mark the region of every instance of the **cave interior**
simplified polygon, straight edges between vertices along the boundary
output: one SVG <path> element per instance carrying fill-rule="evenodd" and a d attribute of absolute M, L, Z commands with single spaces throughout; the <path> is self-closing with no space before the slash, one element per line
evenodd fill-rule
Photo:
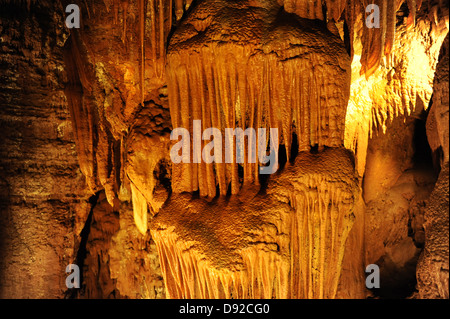
<path fill-rule="evenodd" d="M 449 1 L 443 0 L 0 0 L 0 255 L 0 298 L 153 299 L 434 299 L 449 298 Z M 68 287 L 68 265 L 79 266 L 78 287 Z M 380 284 L 369 288 L 367 268 L 375 264 Z"/>

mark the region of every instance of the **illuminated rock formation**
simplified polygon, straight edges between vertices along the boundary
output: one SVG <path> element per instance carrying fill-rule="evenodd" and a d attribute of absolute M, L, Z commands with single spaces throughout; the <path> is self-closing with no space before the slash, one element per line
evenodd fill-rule
<path fill-rule="evenodd" d="M 355 35 L 352 66 L 352 81 L 345 128 L 345 146 L 349 149 L 355 150 L 358 172 L 363 177 L 366 161 L 367 140 L 375 133 L 380 132 L 386 133 L 387 125 L 398 117 L 406 118 L 416 111 L 427 110 L 433 91 L 433 80 L 440 48 L 445 36 L 448 32 L 448 21 L 444 20 L 448 13 L 448 9 L 439 9 L 439 3 L 428 3 L 417 12 L 417 22 L 414 28 L 408 27 L 409 17 L 405 16 L 406 3 L 398 13 L 397 19 L 406 21 L 397 27 L 394 39 L 394 50 L 382 59 L 380 67 L 367 79 L 364 74 L 360 75 L 363 68 L 364 42 Z M 361 17 L 355 26 L 357 34 L 366 32 Z M 439 18 L 434 16 L 438 12 L 443 16 Z M 427 61 L 422 64 L 418 65 L 416 61 Z"/>
<path fill-rule="evenodd" d="M 224 134 L 225 128 L 240 129 L 276 128 L 279 132 L 280 143 L 286 146 L 286 158 L 290 158 L 294 133 L 297 137 L 296 151 L 305 151 L 317 145 L 321 150 L 325 146 L 334 147 L 342 145 L 345 114 L 349 91 L 350 73 L 350 62 L 341 41 L 330 33 L 320 24 L 312 24 L 287 13 L 275 3 L 262 1 L 258 8 L 251 2 L 202 1 L 183 22 L 173 36 L 168 51 L 168 84 L 172 124 L 174 128 L 183 127 L 193 134 L 193 120 L 202 120 L 201 132 L 210 127 L 218 128 Z M 172 187 L 175 192 L 191 192 L 199 190 L 201 196 L 215 197 L 217 183 L 222 195 L 226 195 L 230 182 L 233 195 L 239 192 L 238 164 L 234 158 L 233 163 L 199 164 L 176 164 L 172 166 L 173 174 Z M 248 148 L 244 146 L 243 183 L 258 183 L 258 163 L 249 163 Z M 191 159 L 199 155 L 193 150 Z"/>
<path fill-rule="evenodd" d="M 449 106 L 448 98 L 449 94 L 449 40 L 448 34 L 442 48 L 434 82 L 435 89 L 430 112 L 427 122 L 427 135 L 435 160 L 440 167 L 440 174 L 433 191 L 427 202 L 427 208 L 424 215 L 425 247 L 420 258 L 417 268 L 418 298 L 449 298 L 448 274 L 449 270 L 449 251 L 447 245 L 449 241 L 449 217 L 448 213 L 449 201 L 449 158 L 448 152 L 449 124 L 448 120 Z"/>
<path fill-rule="evenodd" d="M 448 298 L 448 1 L 394 0 L 81 0 L 37 1 L 1 0 L 0 5 L 0 154 L 0 297 L 135 298 L 409 298 Z M 171 131 L 184 127 L 191 137 L 207 128 L 217 128 L 223 137 L 226 128 L 276 128 L 279 133 L 277 141 L 259 144 L 255 154 L 274 149 L 277 173 L 265 175 L 259 172 L 268 165 L 249 162 L 249 138 L 242 143 L 232 140 L 232 162 L 212 163 L 174 163 L 171 157 Z M 70 262 L 79 265 L 82 273 L 80 290 L 65 289 L 65 268 Z M 382 288 L 366 290 L 364 268 L 370 263 L 380 265 Z M 81 9 L 80 29 L 65 28 L 66 5 L 74 3 Z M 198 159 L 208 140 L 196 145 L 189 139 L 189 159 Z M 379 27 L 369 28 L 377 19 L 375 3 L 379 9 Z M 234 159 L 237 153 L 244 154 L 244 164 Z M 228 139 L 213 151 L 224 150 Z"/>
<path fill-rule="evenodd" d="M 359 191 L 350 152 L 339 149 L 328 149 L 316 155 L 307 152 L 299 154 L 294 163 L 272 178 L 263 192 L 253 188 L 241 191 L 238 195 L 228 198 L 220 197 L 210 201 L 185 194 L 172 196 L 154 220 L 151 232 L 158 248 L 168 296 L 177 298 L 335 298 L 341 271 L 346 240 L 355 220 L 355 202 Z"/>
<path fill-rule="evenodd" d="M 134 219 L 138 228 L 143 235 L 147 232 L 148 216 L 147 218 L 149 208 L 151 215 L 155 215 L 168 197 L 168 189 L 164 188 L 160 183 L 164 168 L 170 160 L 168 156 L 170 140 L 168 130 L 171 124 L 163 121 L 168 118 L 169 112 L 167 108 L 158 107 L 154 104 L 152 108 L 144 108 L 138 116 L 126 142 L 128 151 L 126 155 L 127 159 L 125 169 L 130 182 L 134 215 Z"/>
<path fill-rule="evenodd" d="M 192 121 L 202 120 L 202 131 L 213 126 L 224 132 L 226 128 L 278 128 L 289 159 L 291 153 L 293 133 L 298 137 L 295 151 L 307 151 L 316 146 L 321 150 L 326 146 L 337 147 L 343 144 L 343 128 L 350 81 L 349 62 L 343 45 L 322 26 L 309 24 L 286 13 L 274 3 L 263 4 L 259 8 L 251 7 L 246 2 L 204 1 L 194 9 L 172 38 L 168 53 L 168 93 L 173 127 L 182 127 L 195 134 Z M 215 203 L 216 210 L 223 212 L 229 222 L 243 220 L 244 225 L 229 239 L 223 232 L 225 226 L 216 226 L 210 231 L 215 234 L 201 233 L 204 224 L 217 223 L 216 215 L 195 202 L 180 207 L 181 198 L 172 197 L 158 216 L 168 214 L 169 221 L 163 220 L 152 233 L 159 248 L 169 296 L 180 298 L 234 297 L 271 298 L 333 298 L 336 294 L 346 239 L 353 223 L 351 219 L 355 188 L 348 191 L 349 199 L 324 186 L 327 176 L 305 176 L 301 173 L 287 176 L 305 186 L 287 195 L 297 217 L 276 216 L 269 218 L 271 211 L 279 211 L 275 201 L 270 200 L 258 208 L 247 209 L 235 201 Z M 243 166 L 243 190 L 241 195 L 237 163 L 194 163 L 172 164 L 172 188 L 175 193 L 199 191 L 200 196 L 215 197 L 217 184 L 221 195 L 225 195 L 231 183 L 231 193 L 243 196 L 251 183 L 259 184 L 258 163 L 248 163 L 249 154 L 244 145 L 246 162 Z M 256 237 L 257 245 L 239 242 L 239 238 L 261 223 L 273 224 L 272 218 L 283 221 L 277 232 L 292 237 L 288 242 L 273 238 L 281 253 L 270 251 L 273 244 Z M 179 230 L 185 227 L 176 212 L 183 212 L 187 219 L 196 218 L 199 229 Z M 263 211 L 261 222 L 245 222 L 252 209 L 259 215 Z M 210 240 L 212 236 L 225 246 L 225 253 Z M 185 238 L 190 232 L 199 232 L 192 243 Z M 289 183 L 278 186 L 275 192 L 282 193 Z M 294 165 L 303 168 L 308 161 L 300 161 Z M 237 257 L 243 259 L 239 266 L 235 265 Z M 245 25 L 241 33 L 235 26 Z M 232 217 L 236 209 L 243 214 Z M 256 197 L 254 202 L 263 203 L 261 198 Z M 189 158 L 195 158 L 195 148 Z M 285 251 L 289 251 L 290 257 L 285 258 Z M 228 248 L 226 241 L 234 244 Z M 333 52 L 332 59 L 326 53 Z M 234 155 L 239 146 L 234 146 Z M 258 236 L 267 236 L 266 231 Z"/>

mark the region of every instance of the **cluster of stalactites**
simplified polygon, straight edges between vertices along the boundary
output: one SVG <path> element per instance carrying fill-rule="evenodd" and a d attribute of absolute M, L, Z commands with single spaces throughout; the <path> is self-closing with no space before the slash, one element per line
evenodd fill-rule
<path fill-rule="evenodd" d="M 337 292 L 344 254 L 346 240 L 354 222 L 353 206 L 354 200 L 353 194 L 344 191 L 337 185 L 327 182 L 323 177 L 315 175 L 304 176 L 304 181 L 310 181 L 303 185 L 303 190 L 298 189 L 290 196 L 290 202 L 296 212 L 291 216 L 290 225 L 290 254 L 291 258 L 290 273 L 290 282 L 291 298 L 304 298 L 311 299 L 334 298 Z"/>
<path fill-rule="evenodd" d="M 345 82 L 346 71 L 336 76 L 332 67 L 324 65 L 319 54 L 311 54 L 306 58 L 297 58 L 281 60 L 276 55 L 252 54 L 251 49 L 241 46 L 216 46 L 212 44 L 195 52 L 174 52 L 169 54 L 167 70 L 170 109 L 173 127 L 187 129 L 191 134 L 192 147 L 193 120 L 201 120 L 201 133 L 210 128 L 218 128 L 225 138 L 225 129 L 239 128 L 243 130 L 265 128 L 268 135 L 264 148 L 268 149 L 274 141 L 273 136 L 269 135 L 270 128 L 277 128 L 279 144 L 285 145 L 287 159 L 289 160 L 292 148 L 296 147 L 295 151 L 309 151 L 312 146 L 324 146 L 335 147 L 343 144 L 343 128 L 345 116 L 346 89 L 340 90 L 333 86 L 331 74 Z M 221 195 L 226 195 L 231 183 L 231 194 L 238 194 L 241 184 L 258 184 L 260 162 L 258 158 L 252 163 L 249 159 L 249 140 L 245 137 L 245 143 L 238 146 L 233 137 L 232 151 L 232 163 L 225 163 L 224 155 L 221 162 L 207 163 L 192 163 L 193 158 L 202 158 L 202 154 L 194 154 L 195 150 L 191 147 L 190 154 L 191 163 L 172 164 L 172 190 L 178 193 L 199 191 L 201 196 L 215 197 L 217 185 Z M 238 147 L 245 154 L 243 163 L 237 163 L 236 154 Z M 202 140 L 201 152 L 211 140 Z M 256 153 L 259 154 L 259 140 L 254 140 Z M 239 164 L 242 166 L 242 176 L 238 175 Z M 278 142 L 274 150 L 278 159 Z M 222 139 L 223 150 L 226 142 Z M 292 141 L 295 134 L 296 142 Z"/>
<path fill-rule="evenodd" d="M 118 180 L 123 177 L 121 151 L 123 146 L 121 141 L 116 139 L 112 136 L 104 118 L 101 118 L 101 113 L 96 111 L 93 96 L 96 92 L 90 80 L 92 76 L 91 71 L 87 66 L 85 57 L 82 53 L 84 48 L 77 36 L 72 36 L 69 44 L 65 53 L 65 61 L 68 78 L 68 83 L 65 91 L 74 130 L 78 158 L 81 171 L 86 177 L 89 190 L 94 193 L 103 188 L 107 196 L 108 201 L 113 207 L 118 189 Z"/>
<path fill-rule="evenodd" d="M 361 17 L 364 19 L 372 13 L 372 9 L 368 9 L 370 4 L 374 4 L 378 6 L 379 10 L 379 27 L 373 28 L 363 27 L 361 38 L 363 49 L 361 60 L 362 65 L 361 74 L 365 74 L 367 78 L 374 73 L 379 66 L 382 57 L 389 54 L 393 49 L 396 27 L 396 14 L 405 0 L 315 0 L 311 1 L 303 0 L 278 0 L 279 4 L 284 6 L 284 8 L 287 12 L 294 13 L 303 18 L 325 20 L 338 22 L 341 18 L 346 20 L 349 29 L 351 42 L 353 41 L 355 27 Z M 407 21 L 407 26 L 413 26 L 415 22 L 416 11 L 420 9 L 423 0 L 407 0 L 409 15 Z"/>
<path fill-rule="evenodd" d="M 164 234 L 155 233 L 155 240 L 161 262 L 167 297 L 173 299 L 256 299 L 289 298 L 289 262 L 285 260 L 275 252 L 262 249 L 256 245 L 243 251 L 242 259 L 245 269 L 238 271 L 232 271 L 228 269 L 216 269 L 210 265 L 206 258 L 202 258 L 190 245 L 179 238 L 174 233 Z"/>
<path fill-rule="evenodd" d="M 301 0 L 278 0 L 279 4 L 284 6 L 285 10 L 290 13 L 294 13 L 299 16 L 303 18 L 324 20 L 325 17 L 328 20 L 334 19 L 334 21 L 338 21 L 347 4 L 348 0 L 317 0 L 313 1 Z M 324 7 L 326 4 L 326 13 L 324 16 Z"/>
<path fill-rule="evenodd" d="M 117 196 L 119 185 L 119 180 L 123 180 L 123 148 L 121 136 L 113 136 L 114 133 L 107 121 L 100 113 L 95 110 L 95 95 L 98 89 L 92 81 L 96 76 L 89 67 L 87 52 L 79 33 L 74 29 L 66 56 L 66 65 L 69 77 L 69 83 L 66 90 L 72 120 L 74 128 L 80 167 L 86 177 L 90 191 L 95 192 L 104 187 L 109 202 L 112 206 Z M 143 106 L 145 91 L 145 65 L 149 65 L 155 69 L 154 74 L 163 77 L 166 53 L 167 38 L 174 23 L 180 19 L 192 3 L 192 0 L 138 0 L 134 2 L 127 0 L 104 0 L 105 10 L 113 13 L 113 22 L 116 26 L 121 23 L 122 42 L 126 46 L 130 45 L 127 19 L 137 12 L 138 13 L 139 33 L 138 41 L 139 45 L 139 59 L 141 102 Z M 102 13 L 94 11 L 94 3 L 89 0 L 75 2 L 85 14 L 82 20 L 89 24 L 90 19 L 94 19 Z M 144 207 L 140 203 L 138 207 Z"/>
<path fill-rule="evenodd" d="M 145 69 L 146 61 L 150 60 L 155 74 L 161 80 L 164 76 L 167 38 L 175 21 L 179 21 L 192 2 L 192 0 L 137 0 L 136 3 L 131 3 L 130 0 L 104 0 L 105 8 L 109 13 L 112 8 L 114 16 L 114 24 L 122 23 L 122 41 L 126 46 L 128 42 L 127 35 L 127 22 L 131 9 L 132 5 L 137 7 L 139 29 L 138 40 L 140 55 L 139 61 L 140 77 L 141 101 L 143 106 L 145 91 Z M 89 1 L 84 0 L 83 2 L 89 19 L 91 15 Z M 149 51 L 146 55 L 146 43 L 148 43 Z"/>
<path fill-rule="evenodd" d="M 285 207 L 276 199 L 271 200 L 272 206 L 261 212 L 265 217 L 274 216 L 268 222 L 277 229 L 275 238 L 256 236 L 257 232 L 251 229 L 244 230 L 253 234 L 252 242 L 239 244 L 239 249 L 233 251 L 240 256 L 225 266 L 208 253 L 205 245 L 210 245 L 211 229 L 205 230 L 204 241 L 192 240 L 183 236 L 178 226 L 159 221 L 151 231 L 161 259 L 161 266 L 166 286 L 166 291 L 169 298 L 217 298 L 284 299 L 288 298 L 303 299 L 330 299 L 336 297 L 342 266 L 346 240 L 355 220 L 353 211 L 356 189 L 356 184 L 346 184 L 323 175 L 311 173 L 299 176 L 293 189 L 281 182 L 282 188 L 277 186 L 269 191 L 277 194 L 277 198 L 287 195 L 291 209 L 288 214 Z M 189 208 L 202 212 L 202 198 L 189 202 Z M 248 205 L 261 200 L 256 197 L 248 199 Z M 166 215 L 176 214 L 172 205 Z M 236 228 L 236 236 L 243 236 Z M 217 218 L 212 211 L 211 218 Z M 241 209 L 246 210 L 246 202 Z"/>
<path fill-rule="evenodd" d="M 370 28 L 363 26 L 362 36 L 361 40 L 363 48 L 361 59 L 361 74 L 365 74 L 366 78 L 370 77 L 378 68 L 381 60 L 384 56 L 388 56 L 394 48 L 395 36 L 397 19 L 396 14 L 405 0 L 377 0 L 371 1 L 365 0 L 360 3 L 355 2 L 354 7 L 349 11 L 356 12 L 363 9 L 363 17 L 368 16 L 365 12 L 367 7 L 372 3 L 377 5 L 380 11 L 378 28 Z M 408 6 L 410 12 L 407 21 L 407 27 L 414 26 L 416 11 L 420 8 L 422 0 L 407 0 Z M 350 25 L 354 26 L 356 22 L 353 20 L 355 16 L 353 13 L 353 17 L 349 17 L 350 21 Z"/>

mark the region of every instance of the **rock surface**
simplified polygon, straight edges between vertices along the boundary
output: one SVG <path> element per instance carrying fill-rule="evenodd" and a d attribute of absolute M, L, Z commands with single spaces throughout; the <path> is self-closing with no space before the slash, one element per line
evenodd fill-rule
<path fill-rule="evenodd" d="M 228 297 L 351 298 L 448 298 L 448 1 L 433 1 L 374 0 L 381 7 L 381 28 L 371 29 L 364 24 L 365 9 L 362 1 L 250 0 L 185 0 L 26 1 L 0 0 L 0 259 L 0 298 L 133 298 Z M 193 133 L 193 119 L 202 119 L 203 128 L 279 128 L 280 134 L 275 149 L 279 170 L 272 176 L 260 175 L 257 163 L 172 164 L 170 132 L 180 126 Z M 78 290 L 65 289 L 65 268 L 70 262 L 81 266 L 83 286 Z M 381 289 L 365 289 L 364 268 L 372 262 L 381 266 Z M 81 28 L 68 30 L 64 25 L 65 5 L 75 2 L 81 10 Z M 233 148 L 246 151 L 248 143 Z"/>
<path fill-rule="evenodd" d="M 90 209 L 89 194 L 86 190 L 85 179 L 79 169 L 71 122 L 64 93 L 64 73 L 63 46 L 67 35 L 59 18 L 62 13 L 57 10 L 48 10 L 48 2 L 36 6 L 31 13 L 25 6 L 17 3 L 1 4 L 0 21 L 0 138 L 1 146 L 0 152 L 0 298 L 62 298 L 66 289 L 65 280 L 65 269 L 73 260 L 77 247 L 78 228 L 74 228 L 75 220 L 83 223 Z"/>

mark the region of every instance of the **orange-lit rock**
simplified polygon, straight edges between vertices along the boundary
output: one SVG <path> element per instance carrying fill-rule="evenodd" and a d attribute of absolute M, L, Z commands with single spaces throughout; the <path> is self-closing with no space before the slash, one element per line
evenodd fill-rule
<path fill-rule="evenodd" d="M 448 24 L 445 19 L 446 12 L 444 8 L 441 12 L 442 16 L 439 20 L 430 19 L 430 15 L 438 9 L 438 3 L 432 3 L 428 6 L 422 6 L 416 17 L 417 21 L 415 28 L 408 28 L 406 23 L 398 26 L 395 35 L 394 46 L 395 50 L 381 60 L 381 66 L 366 80 L 364 75 L 359 74 L 363 63 L 360 59 L 364 49 L 360 39 L 356 37 L 354 41 L 354 57 L 352 63 L 352 83 L 346 121 L 345 144 L 347 148 L 356 150 L 356 158 L 359 174 L 363 176 L 365 164 L 368 138 L 374 130 L 385 132 L 388 123 L 393 121 L 397 117 L 406 117 L 410 115 L 416 110 L 427 109 L 433 92 L 433 81 L 440 48 L 445 36 L 448 32 Z M 407 20 L 403 12 L 404 8 L 398 12 L 398 19 Z M 364 32 L 365 26 L 360 22 L 358 26 L 358 33 Z M 417 61 L 424 61 L 418 64 Z"/>
<path fill-rule="evenodd" d="M 367 1 L 247 0 L 107 0 L 0 1 L 0 257 L 0 297 L 21 298 L 448 298 L 448 0 L 373 0 L 380 9 L 380 27 L 372 29 L 365 24 Z M 280 165 L 275 175 L 261 175 L 257 163 L 173 164 L 170 155 L 172 129 L 184 126 L 192 137 L 194 120 L 201 120 L 204 128 L 277 128 L 276 159 Z M 380 266 L 382 288 L 366 290 L 364 269 L 370 262 Z M 81 267 L 81 290 L 65 288 L 65 267 L 72 262 Z M 66 4 L 76 3 L 81 11 L 80 29 L 67 29 L 64 25 Z"/>
<path fill-rule="evenodd" d="M 329 32 L 323 23 L 311 23 L 287 13 L 273 2 L 261 2 L 258 7 L 250 1 L 231 3 L 224 1 L 202 1 L 189 15 L 174 34 L 169 45 L 167 71 L 170 108 L 173 128 L 181 127 L 193 132 L 193 120 L 202 120 L 202 131 L 213 126 L 224 132 L 225 128 L 278 128 L 280 144 L 285 145 L 287 158 L 291 157 L 291 148 L 294 152 L 308 150 L 312 147 L 338 147 L 343 144 L 345 109 L 348 99 L 350 79 L 350 62 L 341 40 Z M 172 187 L 175 192 L 190 192 L 199 190 L 201 196 L 214 197 L 217 183 L 222 195 L 226 194 L 229 183 L 233 194 L 238 193 L 240 186 L 237 162 L 227 164 L 177 164 L 172 166 L 173 174 Z M 258 183 L 258 164 L 247 163 L 243 165 L 243 183 Z M 292 146 L 294 133 L 297 138 L 297 145 Z"/>
<path fill-rule="evenodd" d="M 355 205 L 359 191 L 350 153 L 340 149 L 329 149 L 320 154 L 300 153 L 293 164 L 272 178 L 262 192 L 251 188 L 229 198 L 220 197 L 210 201 L 185 195 L 173 195 L 152 223 L 152 234 L 158 248 L 168 296 L 177 298 L 335 298 L 337 292 L 347 237 L 356 218 Z M 360 274 L 354 272 L 355 279 Z"/>

